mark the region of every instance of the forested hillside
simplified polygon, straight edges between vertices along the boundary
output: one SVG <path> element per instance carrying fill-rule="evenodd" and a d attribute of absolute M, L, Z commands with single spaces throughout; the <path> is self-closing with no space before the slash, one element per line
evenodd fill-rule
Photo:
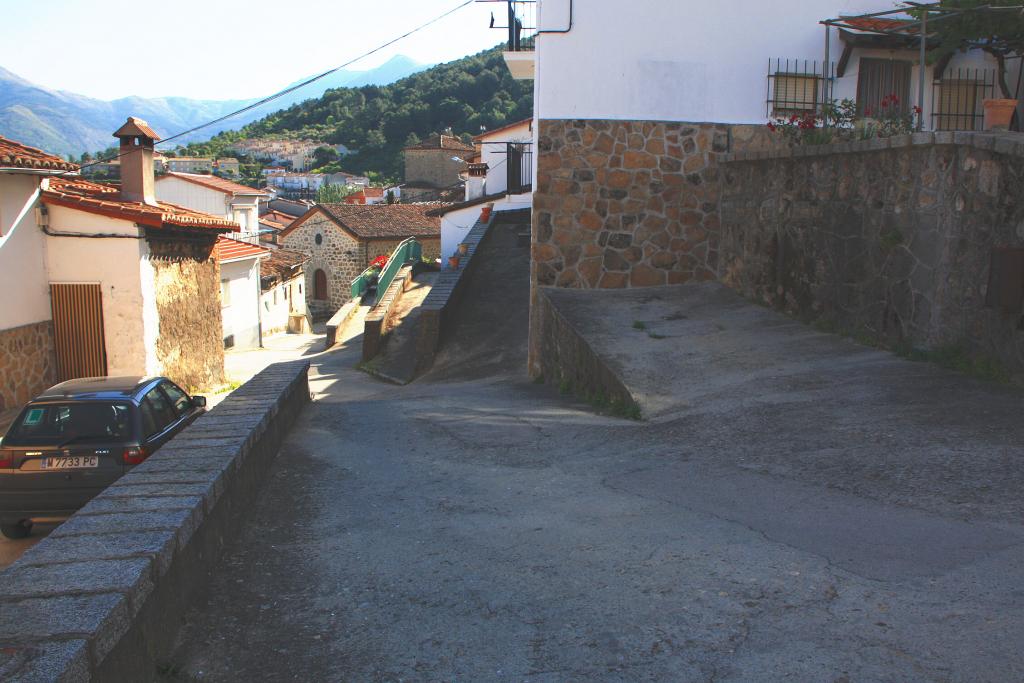
<path fill-rule="evenodd" d="M 499 47 L 446 64 L 442 64 L 384 86 L 330 89 L 324 95 L 277 112 L 235 131 L 222 133 L 206 143 L 189 146 L 189 154 L 217 154 L 233 141 L 246 138 L 279 137 L 307 138 L 334 144 L 344 144 L 358 152 L 343 159 L 341 165 L 345 170 L 359 173 L 374 172 L 386 177 L 399 178 L 401 174 L 401 150 L 403 146 L 450 127 L 456 135 L 477 135 L 484 125 L 488 130 L 532 115 L 532 81 L 513 80 L 503 61 Z"/>

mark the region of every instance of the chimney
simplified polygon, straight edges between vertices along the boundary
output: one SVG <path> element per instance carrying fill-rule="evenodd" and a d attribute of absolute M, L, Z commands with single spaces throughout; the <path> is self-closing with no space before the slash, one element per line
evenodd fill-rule
<path fill-rule="evenodd" d="M 139 202 L 156 206 L 154 168 L 154 143 L 161 138 L 149 127 L 147 122 L 134 117 L 128 117 L 127 122 L 112 135 L 120 139 L 121 196 L 124 201 Z"/>

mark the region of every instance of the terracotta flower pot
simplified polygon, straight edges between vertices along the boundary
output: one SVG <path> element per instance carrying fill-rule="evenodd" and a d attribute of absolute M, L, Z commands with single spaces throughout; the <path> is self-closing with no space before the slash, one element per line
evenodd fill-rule
<path fill-rule="evenodd" d="M 1013 114 L 1019 101 L 1015 99 L 986 99 L 983 101 L 984 111 L 984 130 L 1008 130 Z"/>
<path fill-rule="evenodd" d="M 492 207 L 486 206 L 481 210 L 480 219 L 481 222 L 487 222 L 489 219 L 492 211 Z"/>
<path fill-rule="evenodd" d="M 467 254 L 469 245 L 466 243 L 460 243 L 458 246 L 458 255 L 463 256 Z"/>
<path fill-rule="evenodd" d="M 453 255 L 448 258 L 448 264 L 451 269 L 458 269 L 460 261 L 460 257 L 457 255 Z"/>

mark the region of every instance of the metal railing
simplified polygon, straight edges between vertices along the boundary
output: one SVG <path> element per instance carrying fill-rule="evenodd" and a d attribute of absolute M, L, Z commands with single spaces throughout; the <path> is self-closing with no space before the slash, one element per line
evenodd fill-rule
<path fill-rule="evenodd" d="M 371 267 L 365 270 L 350 283 L 350 289 L 353 300 L 362 296 L 370 289 L 376 274 L 376 293 L 378 298 L 386 291 L 402 266 L 409 262 L 414 262 L 420 260 L 422 256 L 422 245 L 414 238 L 408 238 L 399 244 L 391 254 L 387 263 L 384 268 L 379 274 L 373 273 Z"/>
<path fill-rule="evenodd" d="M 505 25 L 498 25 L 492 12 L 490 28 L 499 28 L 508 30 L 507 50 L 513 52 L 534 50 L 537 29 L 536 12 L 537 0 L 505 0 L 506 10 L 504 19 L 497 21 L 504 21 Z"/>
<path fill-rule="evenodd" d="M 509 142 L 506 147 L 507 183 L 507 194 L 520 194 L 532 190 L 532 172 L 533 168 L 532 157 L 532 143 L 523 143 Z"/>
<path fill-rule="evenodd" d="M 931 97 L 931 121 L 933 130 L 982 130 L 984 117 L 983 100 L 994 96 L 996 73 L 993 69 L 982 69 L 958 68 L 948 70 L 938 79 L 933 81 Z"/>
<path fill-rule="evenodd" d="M 831 100 L 832 87 L 835 77 L 835 64 L 831 62 L 827 66 L 822 62 L 804 59 L 769 59 L 766 92 L 766 117 L 771 118 L 820 113 L 823 103 Z"/>

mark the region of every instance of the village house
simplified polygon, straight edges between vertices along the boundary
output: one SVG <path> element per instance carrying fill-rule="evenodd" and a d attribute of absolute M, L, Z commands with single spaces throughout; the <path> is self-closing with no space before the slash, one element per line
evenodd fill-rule
<path fill-rule="evenodd" d="M 214 164 L 213 159 L 198 157 L 166 157 L 166 167 L 169 172 L 200 174 L 209 174 L 213 172 Z"/>
<path fill-rule="evenodd" d="M 170 172 L 157 178 L 156 185 L 157 196 L 162 200 L 214 215 L 221 216 L 238 224 L 240 236 L 244 239 L 255 239 L 259 231 L 259 207 L 260 201 L 268 198 L 265 192 L 217 176 L 188 173 Z"/>
<path fill-rule="evenodd" d="M 77 167 L 35 149 L 0 138 L 0 282 L 18 295 L 0 310 L 0 409 L 16 406 L 56 381 L 85 376 L 164 374 L 187 387 L 212 387 L 223 382 L 223 358 L 218 288 L 219 270 L 213 252 L 217 236 L 238 230 L 237 224 L 224 218 L 157 201 L 154 191 L 153 146 L 158 137 L 145 122 L 131 117 L 114 135 L 120 139 L 121 188 L 87 181 L 76 174 Z"/>
<path fill-rule="evenodd" d="M 234 177 L 238 177 L 240 173 L 240 163 L 238 159 L 234 158 L 220 158 L 215 160 L 214 167 L 218 173 Z"/>
<path fill-rule="evenodd" d="M 372 205 L 386 202 L 387 198 L 385 188 L 379 187 L 363 187 L 344 198 L 344 203 L 352 205 Z"/>
<path fill-rule="evenodd" d="M 706 6 L 696 13 L 687 3 L 638 3 L 630 7 L 630 21 L 621 21 L 620 5 L 607 1 L 542 0 L 538 3 L 509 1 L 509 10 L 522 31 L 510 30 L 505 58 L 515 78 L 535 78 L 533 232 L 531 331 L 531 373 L 539 373 L 537 289 L 545 287 L 596 288 L 639 287 L 719 279 L 735 285 L 758 258 L 768 262 L 782 254 L 782 244 L 771 254 L 723 254 L 724 191 L 731 174 L 723 163 L 737 155 L 774 153 L 787 144 L 765 126 L 768 120 L 820 116 L 825 102 L 850 99 L 864 126 L 882 115 L 907 119 L 920 131 L 975 131 L 984 127 L 984 100 L 1001 97 L 995 87 L 996 59 L 980 49 L 962 50 L 936 62 L 924 58 L 931 47 L 911 18 L 881 0 L 784 1 L 746 4 L 740 24 L 730 4 Z M 873 201 L 865 207 L 886 206 L 888 222 L 912 215 L 920 207 Z M 730 243 L 732 250 L 753 249 L 741 231 Z M 1020 59 L 1009 63 L 1009 82 L 1019 83 Z M 976 291 L 984 291 L 985 272 L 978 272 Z M 775 264 L 781 274 L 792 265 Z M 913 306 L 904 316 L 920 315 Z"/>
<path fill-rule="evenodd" d="M 270 258 L 270 248 L 223 236 L 217 239 L 215 254 L 220 270 L 220 294 L 223 343 L 225 349 L 245 350 L 262 347 L 263 342 L 261 291 L 261 262 Z"/>
<path fill-rule="evenodd" d="M 477 154 L 476 147 L 463 142 L 457 137 L 445 134 L 432 135 L 417 144 L 408 146 L 403 149 L 404 166 L 404 179 L 402 185 L 403 202 L 412 203 L 426 201 L 451 201 L 454 194 L 456 200 L 461 200 L 463 195 L 461 175 L 467 165 Z"/>
<path fill-rule="evenodd" d="M 526 119 L 480 134 L 473 139 L 479 153 L 464 171 L 465 185 L 465 197 L 464 201 L 437 209 L 432 213 L 441 217 L 441 256 L 451 256 L 477 221 L 482 205 L 490 205 L 493 212 L 527 209 L 532 206 L 533 148 L 533 119 Z"/>
<path fill-rule="evenodd" d="M 304 287 L 305 283 L 304 264 L 310 260 L 308 256 L 302 253 L 279 248 L 270 250 L 268 258 L 260 261 L 261 277 L 262 328 L 265 336 L 286 332 L 291 333 L 310 333 L 311 326 L 307 312 Z"/>
<path fill-rule="evenodd" d="M 315 318 L 328 318 L 351 298 L 350 284 L 377 256 L 390 254 L 401 241 L 413 236 L 422 243 L 424 257 L 432 260 L 439 257 L 440 241 L 440 219 L 427 214 L 438 204 L 379 204 L 370 206 L 335 204 L 317 204 L 280 233 L 281 247 L 309 256 L 306 268 L 306 301 L 308 309 Z"/>

